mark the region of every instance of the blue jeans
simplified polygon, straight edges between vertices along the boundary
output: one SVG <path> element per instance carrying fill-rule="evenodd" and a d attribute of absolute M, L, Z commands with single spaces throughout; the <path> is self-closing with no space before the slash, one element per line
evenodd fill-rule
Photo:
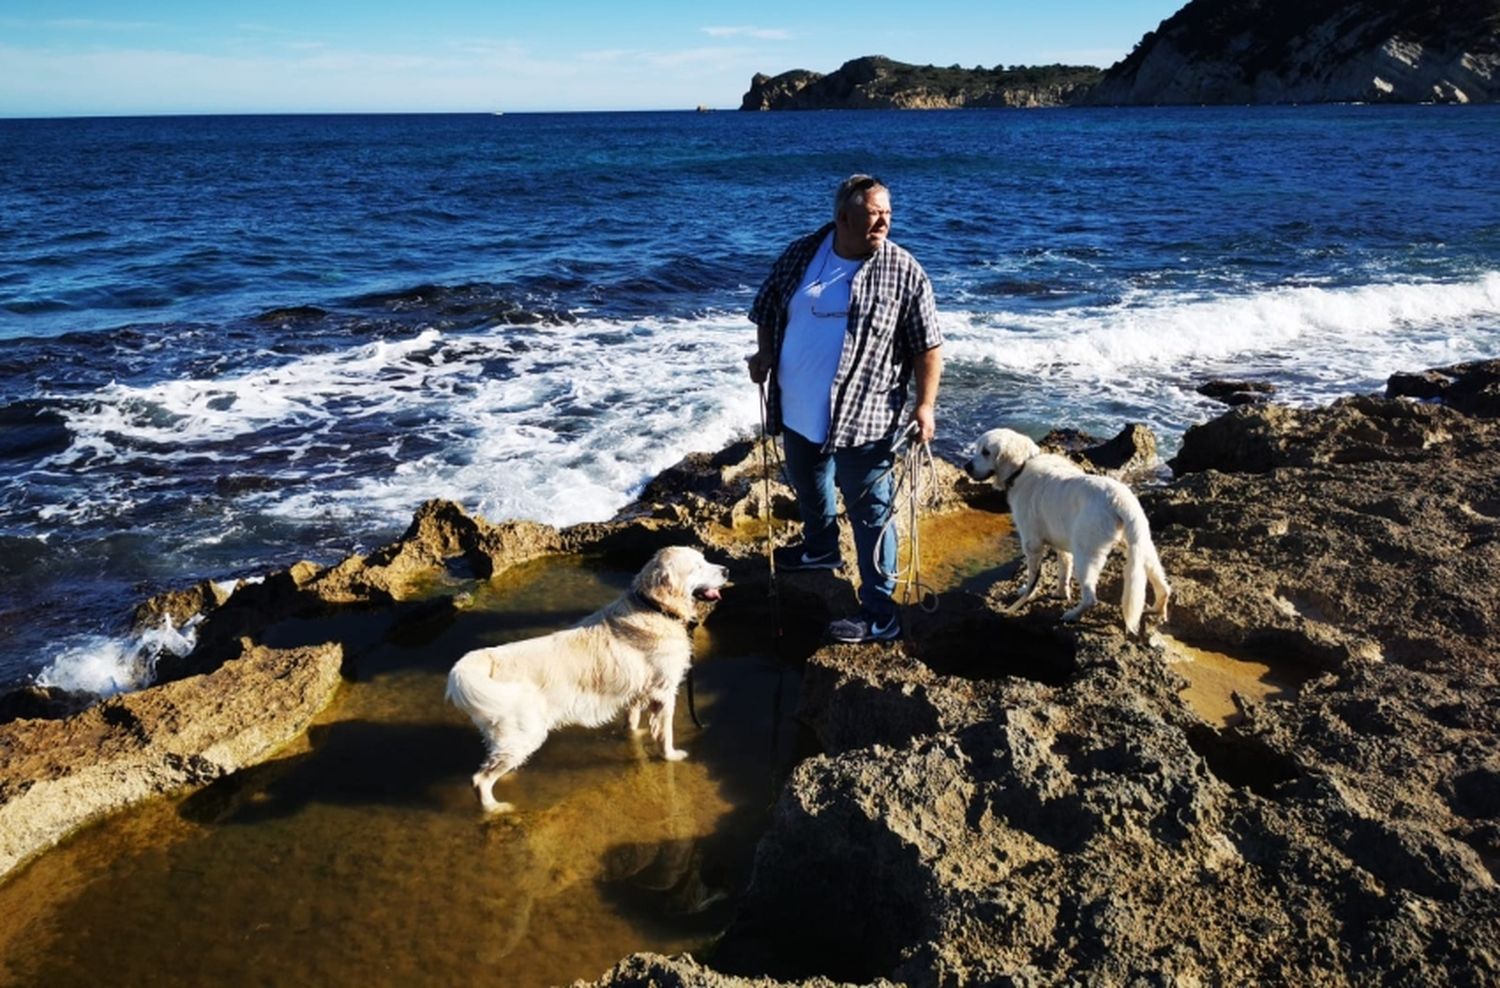
<path fill-rule="evenodd" d="M 803 543 L 808 554 L 819 556 L 838 550 L 836 485 L 852 525 L 860 582 L 859 596 L 862 609 L 880 622 L 894 614 L 895 575 L 897 567 L 897 539 L 894 525 L 887 527 L 892 515 L 893 488 L 891 470 L 894 461 L 889 439 L 828 452 L 791 429 L 783 429 L 784 460 L 789 481 L 796 494 L 803 525 Z"/>

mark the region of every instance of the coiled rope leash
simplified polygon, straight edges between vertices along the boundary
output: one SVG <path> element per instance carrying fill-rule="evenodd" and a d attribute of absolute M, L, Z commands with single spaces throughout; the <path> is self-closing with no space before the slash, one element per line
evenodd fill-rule
<path fill-rule="evenodd" d="M 873 564 L 881 576 L 891 578 L 903 589 L 903 604 L 910 605 L 914 595 L 918 607 L 929 614 L 938 610 L 939 601 L 935 592 L 922 582 L 920 571 L 920 539 L 919 516 L 922 502 L 935 485 L 935 466 L 929 443 L 915 441 L 920 428 L 914 420 L 892 442 L 893 462 L 891 468 L 869 486 L 894 473 L 892 496 L 893 508 L 875 543 Z M 899 566 L 899 530 L 897 534 L 897 568 L 895 572 L 886 572 L 880 564 L 879 549 L 889 529 L 898 523 L 903 490 L 905 494 L 905 507 L 909 548 L 907 565 L 904 569 Z"/>

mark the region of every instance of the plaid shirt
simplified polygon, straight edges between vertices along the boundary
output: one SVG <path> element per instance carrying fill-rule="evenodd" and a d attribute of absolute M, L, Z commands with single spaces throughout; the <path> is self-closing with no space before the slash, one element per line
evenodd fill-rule
<path fill-rule="evenodd" d="M 892 438 L 901 427 L 914 357 L 943 343 L 930 282 L 919 263 L 905 250 L 887 239 L 861 267 L 852 279 L 848 323 L 839 365 L 833 381 L 829 432 L 824 451 Z M 759 328 L 770 329 L 778 362 L 787 327 L 789 306 L 808 266 L 832 227 L 831 222 L 812 235 L 796 240 L 776 262 L 751 307 L 749 317 Z M 774 362 L 769 380 L 767 404 L 768 430 L 774 435 L 782 430 L 780 392 Z"/>

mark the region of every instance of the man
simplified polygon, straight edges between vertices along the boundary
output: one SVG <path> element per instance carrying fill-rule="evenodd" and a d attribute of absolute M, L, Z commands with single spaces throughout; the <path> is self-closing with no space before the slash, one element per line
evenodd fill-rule
<path fill-rule="evenodd" d="M 878 179 L 856 174 L 840 184 L 834 198 L 834 221 L 795 242 L 780 256 L 753 303 L 749 318 L 757 325 L 758 352 L 747 359 L 752 381 L 768 381 L 768 430 L 782 433 L 785 463 L 803 521 L 802 543 L 777 550 L 776 565 L 782 570 L 841 569 L 834 484 L 841 493 L 853 529 L 860 583 L 860 613 L 834 622 L 829 629 L 833 639 L 846 642 L 890 641 L 902 634 L 894 600 L 897 542 L 891 521 L 893 442 L 903 432 L 909 383 L 915 375 L 914 441 L 929 442 L 935 431 L 935 403 L 942 366 L 941 342 L 931 284 L 920 265 L 908 252 L 887 239 L 891 220 L 890 192 Z"/>

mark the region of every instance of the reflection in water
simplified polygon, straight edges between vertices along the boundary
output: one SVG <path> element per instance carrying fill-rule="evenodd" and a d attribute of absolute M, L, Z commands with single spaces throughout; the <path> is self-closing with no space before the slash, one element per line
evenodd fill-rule
<path fill-rule="evenodd" d="M 1020 554 L 1010 515 L 974 509 L 968 509 L 937 515 L 922 516 L 919 546 L 922 582 L 934 592 L 943 592 L 959 588 L 982 592 L 1000 576 L 999 569 Z M 903 539 L 902 565 L 907 563 L 905 552 L 908 543 Z"/>
<path fill-rule="evenodd" d="M 154 801 L 106 820 L 38 859 L 0 888 L 0 983 L 13 984 L 205 985 L 268 984 L 466 985 L 489 978 L 508 985 L 545 985 L 596 977 L 629 952 L 700 950 L 725 925 L 773 797 L 800 743 L 791 716 L 797 705 L 798 673 L 774 658 L 765 599 L 727 597 L 720 614 L 695 633 L 694 685 L 703 731 L 680 702 L 675 729 L 689 760 L 665 763 L 620 729 L 560 729 L 496 794 L 518 806 L 517 814 L 487 819 L 479 812 L 468 778 L 483 751 L 477 730 L 443 700 L 446 671 L 468 649 L 554 631 L 592 612 L 626 587 L 631 572 L 599 572 L 576 560 L 558 558 L 521 566 L 473 589 L 466 609 L 415 605 L 397 615 L 350 613 L 268 629 L 266 641 L 280 646 L 335 638 L 345 644 L 353 681 L 306 735 L 268 764 L 248 769 L 182 799 Z M 923 520 L 924 581 L 936 590 L 985 585 L 1009 555 L 1007 516 L 970 511 Z"/>
<path fill-rule="evenodd" d="M 596 573 L 574 560 L 554 559 L 518 568 L 476 592 L 474 606 L 422 637 L 342 617 L 331 632 L 356 645 L 353 682 L 301 743 L 267 762 L 179 800 L 158 800 L 104 821 L 37 860 L 0 889 L 0 979 L 11 984 L 467 984 L 490 977 L 509 985 L 550 984 L 597 976 L 632 950 L 675 952 L 700 948 L 726 922 L 732 890 L 742 887 L 777 771 L 777 737 L 791 727 L 773 724 L 773 702 L 793 710 L 796 674 L 753 651 L 764 643 L 716 640 L 701 629 L 695 645 L 698 706 L 707 728 L 698 731 L 680 705 L 676 728 L 690 759 L 674 765 L 654 757 L 621 729 L 562 730 L 517 774 L 497 788 L 520 812 L 495 820 L 481 816 L 468 781 L 482 742 L 464 717 L 441 700 L 448 666 L 469 648 L 552 631 L 599 607 L 627 584 L 630 573 Z M 281 634 L 314 638 L 319 630 L 304 625 Z"/>
<path fill-rule="evenodd" d="M 1245 719 L 1236 695 L 1246 700 L 1287 699 L 1295 696 L 1298 688 L 1307 678 L 1306 672 L 1285 662 L 1274 667 L 1263 662 L 1190 646 L 1164 633 L 1160 635 L 1168 661 L 1175 662 L 1173 669 L 1183 675 L 1190 684 L 1180 694 L 1191 709 L 1207 722 L 1216 726 L 1231 726 Z"/>

